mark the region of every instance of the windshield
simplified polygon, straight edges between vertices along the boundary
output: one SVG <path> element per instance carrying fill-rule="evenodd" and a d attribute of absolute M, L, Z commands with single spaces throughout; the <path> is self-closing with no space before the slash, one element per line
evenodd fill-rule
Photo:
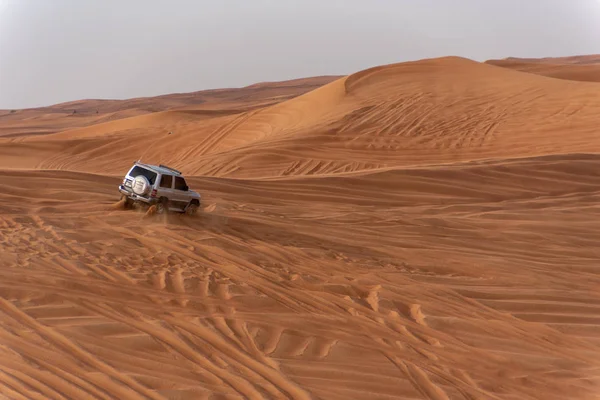
<path fill-rule="evenodd" d="M 139 166 L 135 166 L 131 171 L 129 175 L 134 178 L 138 176 L 138 175 L 142 175 L 146 177 L 152 186 L 155 182 L 157 177 L 157 173 L 155 172 Z"/>

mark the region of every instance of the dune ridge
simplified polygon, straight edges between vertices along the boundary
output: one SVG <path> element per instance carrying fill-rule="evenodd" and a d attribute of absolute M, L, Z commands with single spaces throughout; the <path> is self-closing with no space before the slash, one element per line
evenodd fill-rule
<path fill-rule="evenodd" d="M 47 118 L 47 110 L 0 117 L 0 144 L 0 394 L 11 399 L 421 399 L 592 400 L 599 395 L 600 308 L 597 231 L 600 209 L 599 98 L 596 83 L 550 77 L 456 57 L 448 57 L 374 67 L 348 76 L 256 84 L 237 91 L 217 91 L 220 100 L 138 113 L 119 106 L 85 125 L 64 121 L 74 116 L 54 114 L 55 124 L 48 132 L 27 132 L 28 118 Z M 202 211 L 196 217 L 148 215 L 144 210 L 123 210 L 116 188 L 125 170 L 137 159 L 179 167 L 203 197 Z"/>

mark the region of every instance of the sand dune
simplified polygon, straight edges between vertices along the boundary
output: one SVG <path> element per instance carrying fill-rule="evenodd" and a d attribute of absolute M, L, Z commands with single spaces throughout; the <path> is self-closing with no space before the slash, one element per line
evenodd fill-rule
<path fill-rule="evenodd" d="M 146 160 L 171 164 L 189 174 L 251 178 L 314 174 L 325 175 L 386 168 L 441 164 L 452 162 L 538 156 L 547 154 L 595 151 L 600 142 L 596 132 L 600 103 L 595 85 L 527 74 L 459 58 L 445 58 L 378 67 L 342 78 L 309 93 L 277 104 L 231 115 L 208 118 L 204 115 L 188 114 L 181 118 L 171 112 L 131 118 L 104 125 L 38 137 L 32 136 L 5 144 L 13 153 L 49 142 L 59 150 L 52 156 L 42 155 L 34 165 L 39 168 L 56 168 L 117 174 L 133 159 L 140 158 L 139 137 L 149 144 L 143 155 Z M 565 131 L 578 132 L 565 140 Z M 105 128 L 111 137 L 101 135 Z"/>
<path fill-rule="evenodd" d="M 542 76 L 451 57 L 377 67 L 339 78 L 302 95 L 263 98 L 250 91 L 202 107 L 192 104 L 110 120 L 106 115 L 86 125 L 66 122 L 72 115 L 53 116 L 58 132 L 39 134 L 17 131 L 29 122 L 12 113 L 0 115 L 0 128 L 20 133 L 0 140 L 0 394 L 10 399 L 511 399 L 594 399 L 599 393 L 600 308 L 597 225 L 600 218 L 600 143 L 596 133 L 600 112 L 597 84 Z M 116 188 L 125 169 L 139 156 L 148 162 L 173 164 L 188 174 L 191 186 L 203 194 L 203 209 L 196 217 L 147 215 L 144 210 L 122 210 Z M 301 80 L 280 84 L 256 84 L 252 90 L 303 91 L 308 83 Z"/>
<path fill-rule="evenodd" d="M 58 104 L 52 106 L 19 110 L 0 110 L 0 138 L 56 133 L 71 128 L 78 128 L 140 115 L 174 109 L 193 109 L 224 112 L 230 110 L 234 112 L 240 108 L 244 109 L 276 103 L 302 94 L 328 83 L 338 77 L 332 76 L 325 76 L 278 82 L 271 82 L 240 88 L 209 90 L 188 93 L 172 94 L 154 97 L 123 100 L 81 100 Z"/>
<path fill-rule="evenodd" d="M 594 55 L 581 55 L 562 57 L 529 58 L 509 57 L 503 60 L 511 62 L 523 62 L 527 63 L 548 64 L 600 64 L 600 57 L 599 53 Z"/>
<path fill-rule="evenodd" d="M 529 73 L 560 79 L 590 82 L 600 82 L 600 55 L 579 55 L 581 56 L 538 58 L 520 58 L 510 57 L 505 59 L 491 60 L 486 61 L 487 64 L 493 65 Z"/>
<path fill-rule="evenodd" d="M 589 82 L 600 82 L 600 63 L 578 64 L 579 63 L 565 64 L 558 64 L 542 62 L 527 62 L 507 59 L 509 60 L 491 60 L 486 62 L 488 64 L 534 74 L 560 79 Z"/>

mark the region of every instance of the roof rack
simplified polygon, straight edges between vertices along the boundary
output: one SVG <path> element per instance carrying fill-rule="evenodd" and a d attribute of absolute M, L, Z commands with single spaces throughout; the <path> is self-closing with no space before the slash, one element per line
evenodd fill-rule
<path fill-rule="evenodd" d="M 159 167 L 170 170 L 180 175 L 182 174 L 181 172 L 175 169 L 162 164 L 159 164 Z"/>

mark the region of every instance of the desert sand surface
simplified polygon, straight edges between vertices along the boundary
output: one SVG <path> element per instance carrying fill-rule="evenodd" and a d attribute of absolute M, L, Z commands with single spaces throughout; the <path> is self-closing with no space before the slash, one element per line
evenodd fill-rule
<path fill-rule="evenodd" d="M 9 399 L 511 399 L 597 399 L 600 395 L 600 291 L 598 228 L 600 217 L 600 92 L 596 83 L 554 78 L 453 56 L 377 67 L 347 76 L 262 84 L 217 93 L 208 101 L 144 99 L 158 109 L 148 109 L 134 101 L 116 102 L 99 116 L 68 112 L 76 104 L 93 109 L 91 101 L 33 110 L 6 111 L 0 120 L 0 242 L 0 394 Z M 160 216 L 121 207 L 117 187 L 133 160 L 166 164 L 184 171 L 192 188 L 203 194 L 202 209 L 195 217 L 174 214 Z"/>

